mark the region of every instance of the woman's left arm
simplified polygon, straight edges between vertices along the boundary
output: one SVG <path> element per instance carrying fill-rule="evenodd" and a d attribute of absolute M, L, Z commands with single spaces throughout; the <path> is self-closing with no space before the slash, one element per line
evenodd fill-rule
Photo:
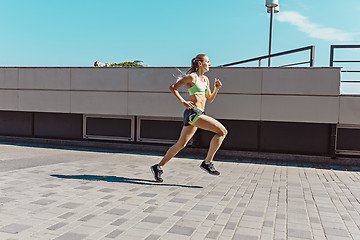
<path fill-rule="evenodd" d="M 206 96 L 207 100 L 207 101 L 211 103 L 215 98 L 217 94 L 217 93 L 222 85 L 222 84 L 219 79 L 215 78 L 214 85 L 214 92 L 211 92 L 210 88 L 210 84 L 208 79 L 206 76 L 208 87 L 208 91 Z"/>

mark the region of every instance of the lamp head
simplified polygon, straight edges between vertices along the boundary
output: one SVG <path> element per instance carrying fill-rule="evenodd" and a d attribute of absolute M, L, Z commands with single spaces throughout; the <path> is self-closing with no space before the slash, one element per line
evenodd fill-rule
<path fill-rule="evenodd" d="M 274 7 L 276 7 L 280 4 L 278 4 L 278 0 L 266 0 L 266 2 L 265 6 L 269 8 Z"/>
<path fill-rule="evenodd" d="M 275 7 L 274 8 L 274 13 L 278 13 L 279 11 L 279 5 Z M 267 7 L 267 13 L 271 13 L 271 7 Z"/>

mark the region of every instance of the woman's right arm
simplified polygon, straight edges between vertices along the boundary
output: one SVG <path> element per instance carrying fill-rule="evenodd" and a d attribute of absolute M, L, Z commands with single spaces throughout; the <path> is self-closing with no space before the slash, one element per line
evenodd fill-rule
<path fill-rule="evenodd" d="M 179 93 L 177 89 L 182 86 L 188 83 L 192 82 L 194 77 L 190 74 L 189 74 L 179 80 L 175 83 L 170 86 L 169 89 L 182 104 L 188 109 L 189 109 L 193 108 L 194 104 L 193 102 L 187 101 L 184 99 L 182 97 Z"/>

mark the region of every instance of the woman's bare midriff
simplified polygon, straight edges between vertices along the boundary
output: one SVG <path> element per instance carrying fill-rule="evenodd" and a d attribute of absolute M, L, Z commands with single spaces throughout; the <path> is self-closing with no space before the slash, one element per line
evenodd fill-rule
<path fill-rule="evenodd" d="M 198 94 L 196 95 L 190 95 L 191 100 L 194 104 L 196 106 L 204 110 L 205 110 L 206 97 L 205 94 Z"/>

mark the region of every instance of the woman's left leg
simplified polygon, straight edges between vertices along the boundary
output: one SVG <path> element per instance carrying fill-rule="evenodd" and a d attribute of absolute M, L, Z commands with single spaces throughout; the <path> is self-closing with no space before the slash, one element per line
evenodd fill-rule
<path fill-rule="evenodd" d="M 197 128 L 191 125 L 189 126 L 183 126 L 180 136 L 177 142 L 173 146 L 169 148 L 167 152 L 158 165 L 162 170 L 165 165 L 171 159 L 181 150 L 185 147 L 188 142 L 193 136 L 195 133 L 197 129 Z"/>
<path fill-rule="evenodd" d="M 189 125 L 191 126 L 183 126 L 180 137 L 176 144 L 169 148 L 167 152 L 160 162 L 161 163 L 151 166 L 151 169 L 154 175 L 155 180 L 158 182 L 163 182 L 163 180 L 161 177 L 162 173 L 163 175 L 163 170 L 162 170 L 166 163 L 172 159 L 177 153 L 185 147 L 187 143 L 191 138 L 193 136 L 197 129 L 196 127 Z"/>

